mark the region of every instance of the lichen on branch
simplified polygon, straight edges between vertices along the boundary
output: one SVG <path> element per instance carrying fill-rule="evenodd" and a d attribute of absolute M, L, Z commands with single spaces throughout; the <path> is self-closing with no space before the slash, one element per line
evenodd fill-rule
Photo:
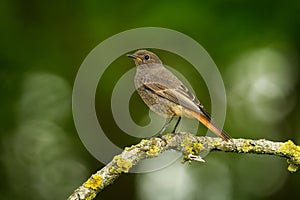
<path fill-rule="evenodd" d="M 295 145 L 291 140 L 284 142 L 275 142 L 263 139 L 258 140 L 244 139 L 233 139 L 227 142 L 219 138 L 211 137 L 201 137 L 190 133 L 182 132 L 181 133 L 171 134 L 167 134 L 161 137 L 156 137 L 148 139 L 144 139 L 139 143 L 130 147 L 126 147 L 122 153 L 114 157 L 112 161 L 94 174 L 84 183 L 74 191 L 68 199 L 69 200 L 87 200 L 94 199 L 99 192 L 111 184 L 123 173 L 128 173 L 131 168 L 136 165 L 142 160 L 159 156 L 162 152 L 169 150 L 175 150 L 183 153 L 184 161 L 204 161 L 198 154 L 202 151 L 210 152 L 211 151 L 217 151 L 241 153 L 268 154 L 286 158 L 288 163 L 288 170 L 291 172 L 296 172 L 300 163 L 300 146 Z"/>

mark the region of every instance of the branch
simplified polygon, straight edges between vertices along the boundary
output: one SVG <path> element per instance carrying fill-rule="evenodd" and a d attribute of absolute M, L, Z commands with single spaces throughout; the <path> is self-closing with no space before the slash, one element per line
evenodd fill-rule
<path fill-rule="evenodd" d="M 198 155 L 202 151 L 219 151 L 241 153 L 268 154 L 286 158 L 289 165 L 287 169 L 291 172 L 296 172 L 300 163 L 300 146 L 296 146 L 292 141 L 282 142 L 274 142 L 263 139 L 258 140 L 242 139 L 233 139 L 227 143 L 219 138 L 207 137 L 201 137 L 188 133 L 184 132 L 180 133 L 163 135 L 160 139 L 159 137 L 147 139 L 144 139 L 139 143 L 130 147 L 126 147 L 122 153 L 114 157 L 112 161 L 105 166 L 90 177 L 85 183 L 75 190 L 68 200 L 74 200 L 93 199 L 99 192 L 112 183 L 123 173 L 128 173 L 131 168 L 143 159 L 156 157 L 165 151 L 170 150 L 175 150 L 183 153 L 184 157 L 184 161 L 205 161 Z"/>

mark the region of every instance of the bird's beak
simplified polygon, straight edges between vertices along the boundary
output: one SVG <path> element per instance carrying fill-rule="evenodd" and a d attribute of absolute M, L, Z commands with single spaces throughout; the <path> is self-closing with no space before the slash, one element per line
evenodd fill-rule
<path fill-rule="evenodd" d="M 142 59 L 139 57 L 133 54 L 127 54 L 127 56 L 134 59 L 140 61 L 138 62 L 142 62 Z"/>
<path fill-rule="evenodd" d="M 132 54 L 127 54 L 127 58 L 128 57 L 135 59 L 136 59 L 136 56 Z"/>

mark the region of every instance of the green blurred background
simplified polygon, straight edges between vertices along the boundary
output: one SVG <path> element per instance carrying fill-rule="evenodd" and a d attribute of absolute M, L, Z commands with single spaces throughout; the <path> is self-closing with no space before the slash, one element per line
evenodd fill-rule
<path fill-rule="evenodd" d="M 0 2 L 1 38 L 0 62 L 1 118 L 0 174 L 1 180 L 0 199 L 66 199 L 71 192 L 103 165 L 89 154 L 78 137 L 73 121 L 71 107 L 72 86 L 77 72 L 83 60 L 94 47 L 107 38 L 122 31 L 133 28 L 149 26 L 170 28 L 182 32 L 199 42 L 210 54 L 221 72 L 226 89 L 228 104 L 225 128 L 232 136 L 257 139 L 262 138 L 278 141 L 292 140 L 300 145 L 299 125 L 300 115 L 299 93 L 300 30 L 300 1 L 239 1 L 235 0 L 223 1 L 162 1 L 158 2 L 148 1 L 28 1 L 4 0 Z M 98 195 L 97 199 L 114 199 L 118 198 L 142 200 L 153 199 L 287 199 L 300 196 L 300 172 L 288 174 L 286 160 L 270 156 L 242 155 L 226 153 L 212 153 L 206 158 L 206 163 L 195 163 L 182 165 L 179 161 L 160 171 L 144 174 L 126 174 Z M 115 84 L 121 75 L 133 67 L 133 62 L 124 56 L 116 60 L 105 73 L 99 84 L 96 97 L 99 121 L 108 133 L 112 133 L 109 137 L 121 147 L 137 143 L 138 139 L 129 137 L 118 128 L 113 120 L 110 108 L 110 95 Z M 175 68 L 189 79 L 198 97 L 209 110 L 210 100 L 206 87 L 203 82 L 193 75 L 187 63 L 173 54 L 161 51 L 156 51 L 165 63 Z M 141 124 L 147 124 L 149 119 L 138 121 L 140 117 L 147 115 L 147 109 L 135 93 L 132 99 L 130 109 L 135 119 Z M 200 127 L 199 134 L 206 130 Z"/>

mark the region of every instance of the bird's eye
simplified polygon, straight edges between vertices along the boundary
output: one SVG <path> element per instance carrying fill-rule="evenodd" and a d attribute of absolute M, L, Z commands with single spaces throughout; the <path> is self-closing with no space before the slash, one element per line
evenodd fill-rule
<path fill-rule="evenodd" d="M 150 56 L 149 55 L 145 55 L 144 58 L 145 60 L 149 60 L 150 58 Z"/>

